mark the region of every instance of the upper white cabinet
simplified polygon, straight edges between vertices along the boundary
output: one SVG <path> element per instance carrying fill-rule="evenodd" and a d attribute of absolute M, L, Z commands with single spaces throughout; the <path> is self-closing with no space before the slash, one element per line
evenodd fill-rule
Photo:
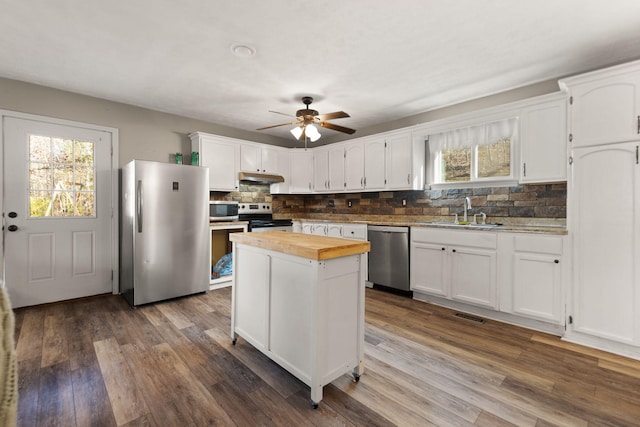
<path fill-rule="evenodd" d="M 274 174 L 279 173 L 278 155 L 279 150 L 275 148 L 266 147 L 262 145 L 242 143 L 241 146 L 241 158 L 240 167 L 241 171 L 268 173 Z"/>
<path fill-rule="evenodd" d="M 365 174 L 364 157 L 364 144 L 359 141 L 348 144 L 344 147 L 344 170 L 345 180 L 344 191 L 360 191 L 364 189 L 364 178 Z"/>
<path fill-rule="evenodd" d="M 385 142 L 384 138 L 377 137 L 369 139 L 366 139 L 363 144 L 364 152 L 364 188 L 367 190 L 383 190 L 385 187 Z"/>
<path fill-rule="evenodd" d="M 632 63 L 622 65 L 562 80 L 560 84 L 569 94 L 570 133 L 573 147 L 588 146 L 635 140 L 640 138 L 640 60 Z"/>
<path fill-rule="evenodd" d="M 521 109 L 521 168 L 520 183 L 537 183 L 566 181 L 567 159 L 566 102 L 566 94 L 540 97 L 541 101 Z"/>
<path fill-rule="evenodd" d="M 313 171 L 313 188 L 316 192 L 329 191 L 329 150 L 323 147 L 313 150 L 313 162 L 314 166 Z"/>
<path fill-rule="evenodd" d="M 329 163 L 328 186 L 328 190 L 335 192 L 344 190 L 345 184 L 345 150 L 343 145 L 339 145 L 337 146 L 330 146 L 329 151 Z"/>
<path fill-rule="evenodd" d="M 200 166 L 209 168 L 209 188 L 213 191 L 238 191 L 238 177 L 240 150 L 240 146 L 238 141 L 223 137 L 196 132 L 190 135 L 192 146 L 192 151 L 199 152 Z"/>
<path fill-rule="evenodd" d="M 313 191 L 314 167 L 314 158 L 311 150 L 293 149 L 289 152 L 290 178 L 290 182 L 289 189 L 291 193 L 300 193 L 298 194 L 310 193 Z"/>
<path fill-rule="evenodd" d="M 412 139 L 410 133 L 402 133 L 385 138 L 385 180 L 385 188 L 392 190 L 404 190 L 412 188 L 413 160 Z"/>

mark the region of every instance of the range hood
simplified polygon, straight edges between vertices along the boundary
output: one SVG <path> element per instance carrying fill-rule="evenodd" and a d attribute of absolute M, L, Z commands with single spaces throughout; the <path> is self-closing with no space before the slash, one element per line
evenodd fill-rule
<path fill-rule="evenodd" d="M 239 181 L 249 181 L 253 182 L 273 184 L 274 183 L 280 183 L 284 182 L 284 177 L 280 175 L 271 174 L 256 172 L 239 172 Z"/>

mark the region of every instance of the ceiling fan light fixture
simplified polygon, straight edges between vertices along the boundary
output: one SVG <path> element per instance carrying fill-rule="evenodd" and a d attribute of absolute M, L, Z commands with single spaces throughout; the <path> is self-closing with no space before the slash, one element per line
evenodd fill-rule
<path fill-rule="evenodd" d="M 303 130 L 302 126 L 297 126 L 290 130 L 292 134 L 296 139 L 300 139 L 301 136 L 303 132 Z"/>
<path fill-rule="evenodd" d="M 321 135 L 315 125 L 310 124 L 306 126 L 305 134 L 309 137 L 309 138 L 311 142 L 314 142 L 318 140 L 321 136 Z"/>

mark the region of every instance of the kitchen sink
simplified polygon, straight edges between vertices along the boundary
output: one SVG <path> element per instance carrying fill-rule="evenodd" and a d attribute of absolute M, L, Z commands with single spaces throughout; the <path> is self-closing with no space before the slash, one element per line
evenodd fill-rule
<path fill-rule="evenodd" d="M 437 225 L 441 226 L 460 227 L 483 228 L 492 228 L 501 226 L 503 224 L 479 224 L 459 222 L 459 223 L 439 221 L 430 222 L 426 223 L 427 224 Z"/>

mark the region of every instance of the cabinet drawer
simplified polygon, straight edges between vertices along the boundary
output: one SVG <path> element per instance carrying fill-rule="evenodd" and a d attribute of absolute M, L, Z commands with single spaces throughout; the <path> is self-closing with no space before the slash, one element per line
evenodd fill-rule
<path fill-rule="evenodd" d="M 524 252 L 550 254 L 562 255 L 563 251 L 563 241 L 562 237 L 556 237 L 533 235 L 519 235 L 514 237 L 514 249 L 518 252 Z"/>
<path fill-rule="evenodd" d="M 362 240 L 367 240 L 367 225 L 361 225 L 343 224 L 343 237 L 348 238 Z"/>
<path fill-rule="evenodd" d="M 411 240 L 414 242 L 435 243 L 454 246 L 478 247 L 480 248 L 497 249 L 497 236 L 495 232 L 485 231 L 453 230 L 424 227 L 411 227 Z"/>

